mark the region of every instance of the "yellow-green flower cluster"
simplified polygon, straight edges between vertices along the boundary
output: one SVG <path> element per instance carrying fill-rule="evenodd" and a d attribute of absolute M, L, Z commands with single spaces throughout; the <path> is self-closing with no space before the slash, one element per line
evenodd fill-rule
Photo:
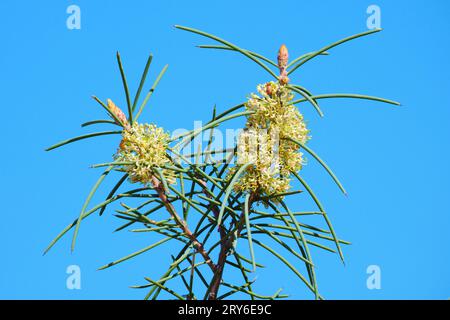
<path fill-rule="evenodd" d="M 238 137 L 237 158 L 238 166 L 230 170 L 228 177 L 231 178 L 241 165 L 252 163 L 234 186 L 235 192 L 254 192 L 261 198 L 287 192 L 290 188 L 290 177 L 292 171 L 298 172 L 303 166 L 303 158 L 297 144 L 287 139 L 289 138 L 305 144 L 310 138 L 302 115 L 291 102 L 294 96 L 288 86 L 274 82 L 268 82 L 257 87 L 258 94 L 252 94 L 246 104 L 246 109 L 255 112 L 248 116 L 245 131 Z M 272 200 L 276 202 L 283 198 L 279 197 Z"/>
<path fill-rule="evenodd" d="M 308 134 L 309 132 L 304 122 L 303 116 L 291 102 L 294 96 L 292 92 L 287 86 L 279 84 L 275 82 L 269 82 L 265 84 L 258 85 L 257 89 L 259 94 L 251 94 L 250 98 L 246 104 L 247 110 L 255 112 L 248 116 L 247 127 L 271 129 L 278 129 L 281 138 L 289 137 L 304 144 L 309 138 Z"/>
<path fill-rule="evenodd" d="M 139 182 L 146 185 L 152 182 L 154 176 L 159 179 L 155 169 L 160 169 L 169 184 L 175 183 L 175 177 L 173 171 L 164 169 L 163 167 L 172 164 L 166 153 L 170 136 L 163 129 L 153 124 L 142 124 L 134 123 L 131 127 L 124 130 L 122 134 L 122 140 L 119 148 L 114 157 L 116 162 L 123 163 L 122 167 L 124 171 L 128 173 L 131 182 Z"/>
<path fill-rule="evenodd" d="M 279 143 L 277 134 L 270 135 L 266 130 L 260 130 L 253 128 L 247 128 L 238 136 L 237 147 L 237 165 L 231 169 L 228 174 L 228 178 L 231 178 L 242 165 L 251 164 L 247 167 L 245 172 L 234 186 L 234 192 L 247 192 L 252 191 L 257 193 L 262 196 L 275 194 L 284 192 L 289 189 L 289 179 L 280 179 Z"/>

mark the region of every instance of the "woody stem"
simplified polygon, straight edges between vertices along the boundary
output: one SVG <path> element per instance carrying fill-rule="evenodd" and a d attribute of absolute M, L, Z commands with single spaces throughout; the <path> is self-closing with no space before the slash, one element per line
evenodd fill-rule
<path fill-rule="evenodd" d="M 216 300 L 218 292 L 222 279 L 224 268 L 228 254 L 233 245 L 234 240 L 239 237 L 242 230 L 245 224 L 245 208 L 243 208 L 238 221 L 236 222 L 237 232 L 231 232 L 229 236 L 227 237 L 221 233 L 221 247 L 217 264 L 216 265 L 216 271 L 210 284 L 209 288 L 210 292 L 209 293 L 208 300 Z M 249 200 L 249 208 L 255 199 L 255 195 L 252 193 Z M 232 230 L 232 228 L 229 229 Z"/>
<path fill-rule="evenodd" d="M 187 225 L 186 221 L 181 218 L 177 213 L 175 209 L 168 199 L 162 184 L 156 177 L 152 177 L 152 184 L 160 199 L 163 203 L 168 212 L 170 213 L 176 223 L 181 229 L 186 237 L 190 240 L 196 249 L 199 254 L 203 257 L 205 261 L 214 273 L 217 268 L 208 254 L 204 248 L 203 244 L 197 240 L 196 236 L 191 232 Z"/>

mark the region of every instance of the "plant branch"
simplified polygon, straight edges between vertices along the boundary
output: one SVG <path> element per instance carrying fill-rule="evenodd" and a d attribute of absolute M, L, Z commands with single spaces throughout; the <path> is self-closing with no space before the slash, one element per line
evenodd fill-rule
<path fill-rule="evenodd" d="M 216 300 L 219 288 L 222 281 L 222 277 L 225 265 L 229 250 L 231 249 L 236 238 L 240 237 L 240 233 L 245 225 L 245 208 L 243 208 L 239 218 L 239 220 L 236 224 L 237 229 L 236 232 L 231 232 L 229 237 L 221 237 L 221 247 L 217 264 L 216 265 L 216 271 L 210 284 L 209 289 L 208 300 Z M 256 196 L 251 192 L 248 203 L 248 207 L 250 208 Z M 230 228 L 231 231 L 234 228 Z"/>
<path fill-rule="evenodd" d="M 175 209 L 168 199 L 168 198 L 165 192 L 163 184 L 155 177 L 152 178 L 152 183 L 155 190 L 157 192 L 160 199 L 177 224 L 182 230 L 186 236 L 192 243 L 197 250 L 202 256 L 213 272 L 214 274 L 216 271 L 216 267 L 206 251 L 203 246 L 203 244 L 198 241 L 195 235 L 191 232 L 186 223 L 177 213 Z"/>

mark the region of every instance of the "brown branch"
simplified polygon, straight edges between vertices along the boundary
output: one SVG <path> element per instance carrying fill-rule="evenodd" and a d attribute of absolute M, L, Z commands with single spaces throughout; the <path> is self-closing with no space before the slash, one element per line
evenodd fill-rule
<path fill-rule="evenodd" d="M 205 181 L 203 180 L 199 179 L 198 183 L 202 186 L 202 190 L 206 197 L 212 200 L 213 200 L 213 198 L 211 194 L 207 192 L 207 185 Z M 211 210 L 213 213 L 215 218 L 218 219 L 220 211 L 216 204 L 211 203 Z M 219 229 L 221 239 L 222 239 L 226 237 L 226 232 L 222 225 L 219 225 L 218 227 L 218 231 Z"/>
<path fill-rule="evenodd" d="M 235 226 L 237 228 L 236 232 L 230 232 L 228 239 L 226 233 L 223 237 L 221 234 L 221 247 L 217 264 L 216 265 L 216 271 L 210 284 L 209 288 L 210 292 L 209 293 L 208 300 L 216 300 L 218 292 L 222 279 L 224 269 L 228 253 L 230 249 L 231 249 L 236 238 L 235 236 L 236 234 L 238 238 L 245 224 L 245 208 L 243 208 L 238 221 Z M 251 207 L 255 196 L 252 192 L 249 199 L 249 207 Z M 234 228 L 230 228 L 231 231 Z"/>
<path fill-rule="evenodd" d="M 152 177 L 152 183 L 153 187 L 157 192 L 160 199 L 177 224 L 182 230 L 192 243 L 197 250 L 202 256 L 213 272 L 214 274 L 217 268 L 203 246 L 203 244 L 198 241 L 195 235 L 191 232 L 186 223 L 177 213 L 175 209 L 168 199 L 164 189 L 163 185 L 156 177 Z"/>

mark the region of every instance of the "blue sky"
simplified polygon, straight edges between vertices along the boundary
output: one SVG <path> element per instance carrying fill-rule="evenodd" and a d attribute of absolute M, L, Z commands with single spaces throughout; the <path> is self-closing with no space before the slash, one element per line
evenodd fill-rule
<path fill-rule="evenodd" d="M 312 159 L 304 169 L 304 174 L 324 204 L 339 236 L 353 243 L 343 250 L 347 261 L 344 267 L 336 255 L 313 250 L 320 287 L 323 296 L 332 299 L 446 299 L 450 298 L 449 205 L 450 153 L 448 147 L 450 132 L 449 61 L 450 37 L 449 3 L 445 1 L 271 1 L 227 1 L 220 4 L 209 1 L 122 1 L 79 1 L 50 2 L 2 1 L 0 5 L 0 68 L 1 98 L 4 130 L 1 173 L 2 221 L 0 225 L 0 298 L 50 299 L 141 299 L 146 293 L 127 286 L 144 283 L 143 276 L 159 276 L 169 262 L 170 245 L 105 271 L 95 271 L 100 266 L 149 244 L 147 235 L 111 232 L 119 225 L 110 212 L 102 217 L 94 216 L 83 224 L 75 252 L 70 254 L 70 236 L 65 238 L 45 257 L 41 253 L 52 238 L 77 216 L 85 197 L 100 172 L 87 166 L 109 160 L 118 142 L 104 137 L 77 143 L 47 154 L 44 149 L 57 141 L 87 132 L 78 124 L 102 116 L 102 112 L 89 97 L 93 94 L 125 104 L 114 52 L 120 51 L 133 89 L 138 81 L 148 53 L 153 53 L 154 58 L 150 73 L 152 78 L 167 62 L 170 67 L 142 118 L 171 130 L 192 125 L 194 120 L 208 119 L 213 103 L 221 110 L 241 102 L 258 84 L 268 80 L 267 75 L 252 63 L 233 53 L 197 49 L 193 45 L 211 43 L 199 37 L 173 28 L 176 23 L 207 31 L 273 58 L 280 44 L 285 42 L 293 57 L 320 48 L 338 39 L 366 30 L 366 8 L 373 3 L 381 7 L 381 33 L 353 41 L 332 50 L 330 55 L 310 62 L 296 72 L 293 79 L 315 93 L 348 92 L 377 95 L 401 101 L 402 107 L 396 107 L 369 101 L 341 100 L 321 102 L 325 117 L 321 120 L 307 104 L 301 107 L 313 136 L 310 145 L 332 166 L 350 194 L 346 198 Z M 312 298 L 296 279 L 279 265 L 268 260 L 271 266 L 257 274 L 259 291 L 269 294 L 281 287 L 295 299 Z M 82 290 L 67 290 L 66 285 L 66 267 L 78 264 L 82 273 Z M 66 8 L 73 3 L 81 8 L 81 30 L 68 30 Z M 381 270 L 381 290 L 368 290 L 366 268 L 377 264 Z M 106 182 L 94 203 L 101 200 L 112 185 Z"/>

